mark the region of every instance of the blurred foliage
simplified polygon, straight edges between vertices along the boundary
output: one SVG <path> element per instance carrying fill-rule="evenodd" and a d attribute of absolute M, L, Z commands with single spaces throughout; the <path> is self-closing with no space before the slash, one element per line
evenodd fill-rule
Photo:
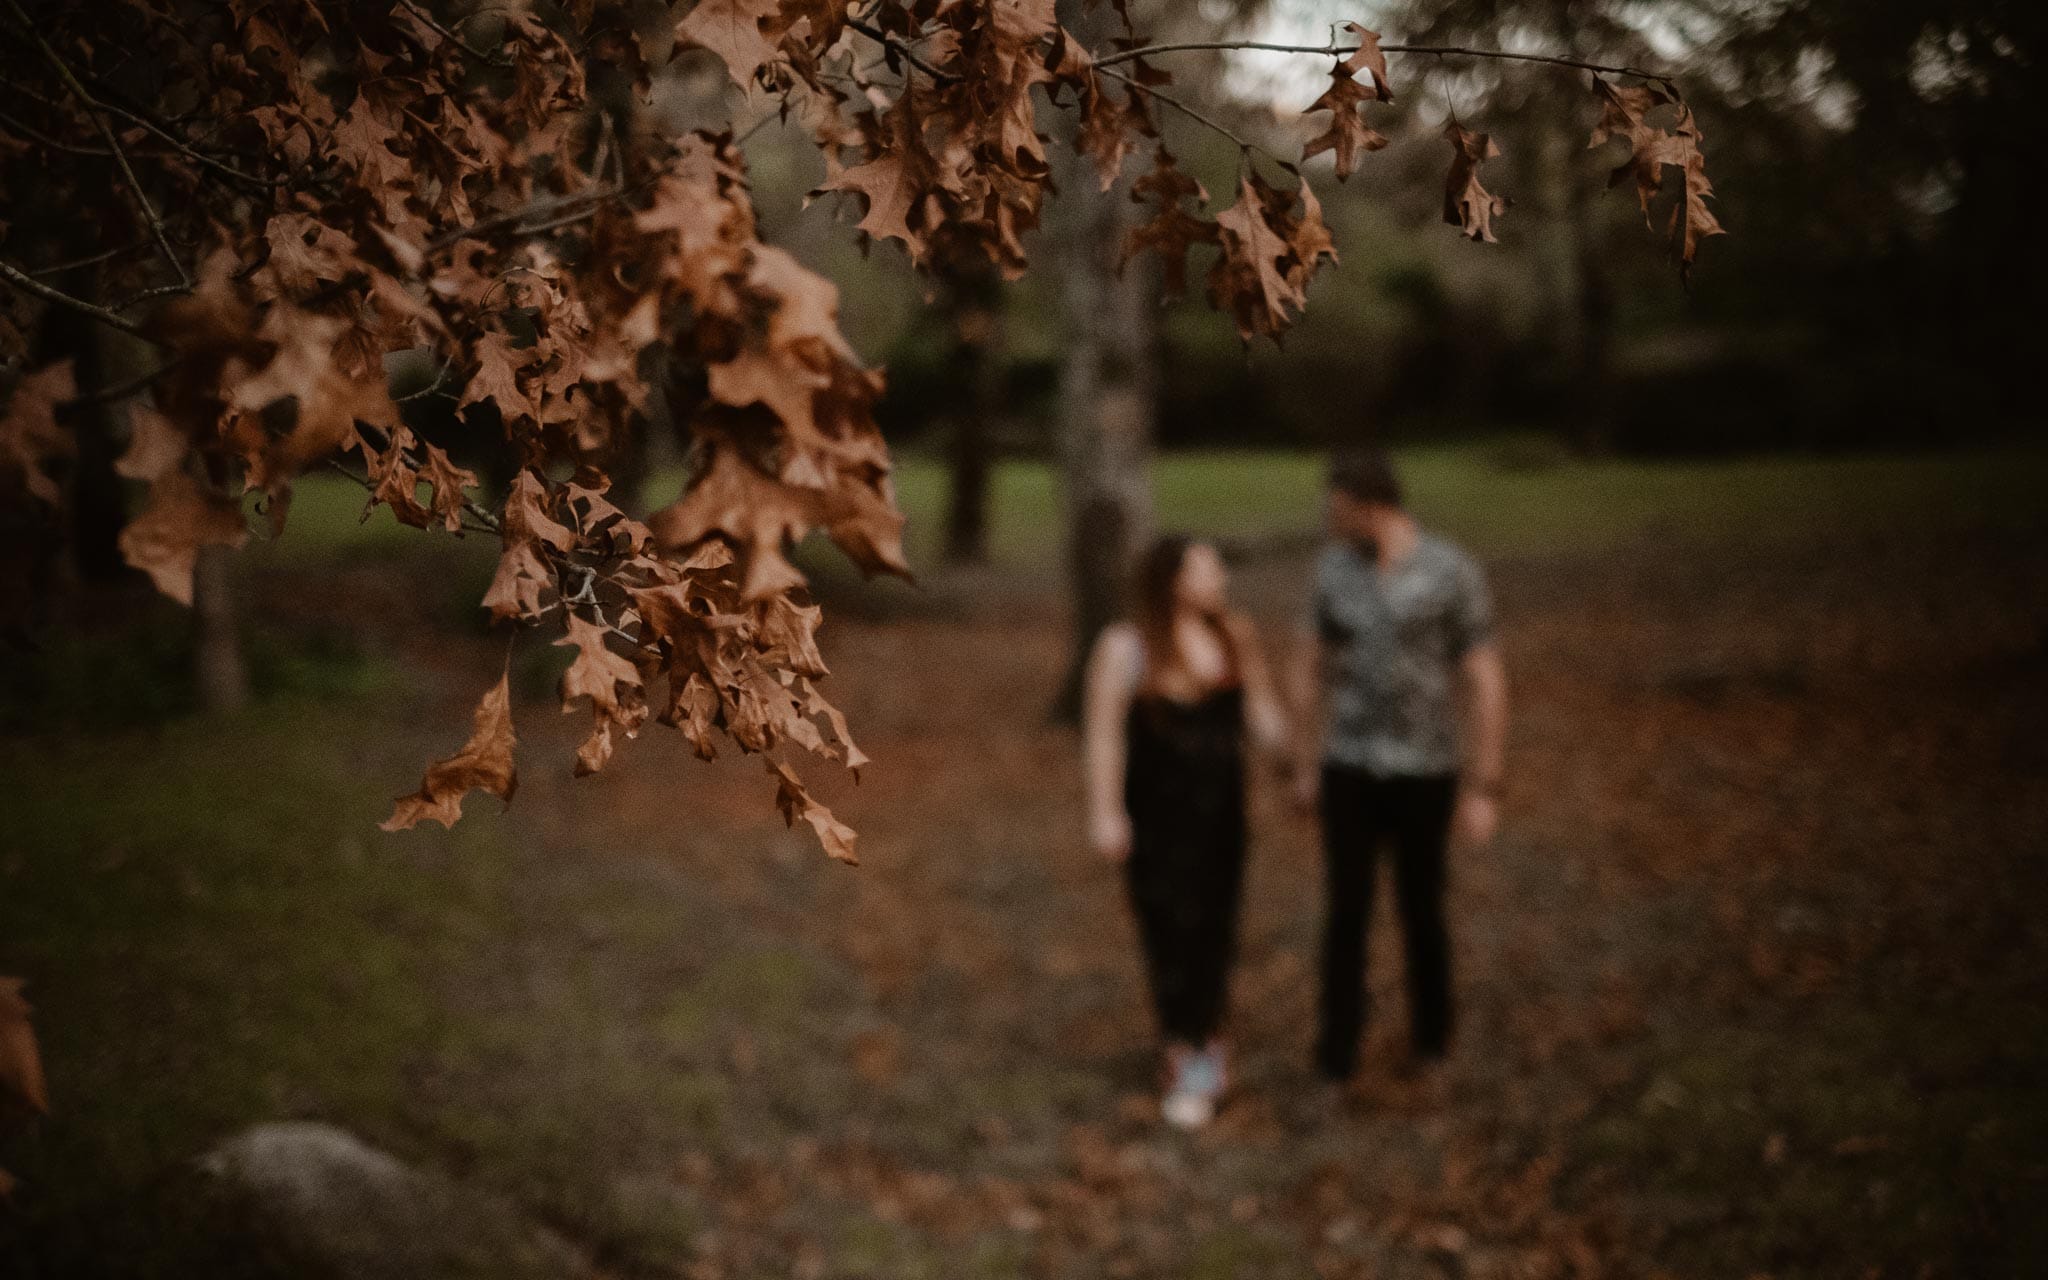
<path fill-rule="evenodd" d="M 2043 285 L 2044 250 L 2031 232 L 2024 133 L 2033 117 L 2045 9 L 1990 0 L 1656 0 L 1421 0 L 1367 7 L 1388 37 L 1553 49 L 1671 68 L 1698 114 L 1727 236 L 1708 243 L 1689 292 L 1626 192 L 1603 189 L 1616 156 L 1583 148 L 1595 113 L 1583 74 L 1523 66 L 1478 66 L 1441 74 L 1424 60 L 1395 58 L 1396 101 L 1373 118 L 1394 141 L 1340 187 L 1323 157 L 1307 166 L 1343 255 L 1284 348 L 1244 347 L 1199 296 L 1171 305 L 1165 323 L 1161 444 L 1322 444 L 1369 432 L 1411 441 L 1513 425 L 1646 455 L 1932 445 L 2007 435 L 2031 412 L 2022 375 L 2031 333 L 2025 301 Z M 772 124 L 747 144 L 769 230 L 841 284 L 847 333 L 891 369 L 885 426 L 912 445 L 931 430 L 951 394 L 944 335 L 927 320 L 918 282 L 892 247 L 865 256 L 827 201 L 801 208 L 818 175 Z M 1177 84 L 1283 160 L 1299 154 L 1322 62 L 1269 56 L 1287 74 L 1252 84 L 1222 54 L 1171 54 Z M 1002 450 L 1029 454 L 1050 448 L 1061 335 L 1053 272 L 1007 289 L 1008 416 L 995 432 Z M 1469 245 L 1438 220 L 1445 106 L 1502 139 L 1499 185 L 1515 202 L 1501 221 L 1501 245 Z M 1229 191 L 1240 158 L 1236 145 L 1166 112 L 1166 141 L 1213 193 Z M 1247 36 L 1316 42 L 1357 8 L 1313 0 L 1276 0 Z M 1568 348 L 1589 307 L 1607 345 L 1586 364 Z M 1567 190 L 1544 177 L 1561 157 Z"/>

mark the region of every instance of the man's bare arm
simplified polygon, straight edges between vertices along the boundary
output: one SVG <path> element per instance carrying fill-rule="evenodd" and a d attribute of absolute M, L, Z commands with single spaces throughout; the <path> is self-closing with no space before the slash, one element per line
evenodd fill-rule
<path fill-rule="evenodd" d="M 1460 661 L 1460 671 L 1466 686 L 1467 719 L 1465 775 L 1457 822 L 1462 837 L 1475 845 L 1489 843 L 1498 825 L 1498 802 L 1503 773 L 1508 714 L 1508 695 L 1505 668 L 1497 645 L 1488 642 L 1470 649 Z"/>
<path fill-rule="evenodd" d="M 1468 746 L 1466 767 L 1468 778 L 1477 789 L 1496 791 L 1501 783 L 1508 714 L 1508 695 L 1505 669 L 1498 646 L 1489 642 L 1470 649 L 1460 661 L 1460 669 L 1467 687 Z"/>

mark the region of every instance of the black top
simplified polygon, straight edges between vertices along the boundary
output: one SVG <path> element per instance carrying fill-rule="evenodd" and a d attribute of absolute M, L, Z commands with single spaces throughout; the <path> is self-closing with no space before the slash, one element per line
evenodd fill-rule
<path fill-rule="evenodd" d="M 1239 846 L 1243 842 L 1245 701 L 1241 686 L 1220 688 L 1191 703 L 1145 694 L 1134 700 L 1128 717 L 1125 802 L 1133 824 L 1134 853 L 1159 841 L 1175 844 L 1227 841 Z"/>

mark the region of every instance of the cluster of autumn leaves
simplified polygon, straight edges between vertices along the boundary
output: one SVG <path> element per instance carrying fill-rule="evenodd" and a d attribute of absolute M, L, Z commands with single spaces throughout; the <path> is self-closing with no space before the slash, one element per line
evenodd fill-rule
<path fill-rule="evenodd" d="M 602 0 L 578 0 L 545 21 L 536 11 L 414 3 L 168 7 L 156 0 L 73 17 L 65 44 L 12 51 L 8 74 L 48 89 L 41 130 L 0 150 L 0 164 L 36 163 L 57 186 L 98 197 L 104 220 L 146 221 L 156 234 L 102 260 L 105 283 L 144 286 L 153 306 L 100 311 L 150 342 L 162 365 L 125 407 L 128 441 L 116 469 L 149 489 L 119 545 L 167 596 L 189 602 L 200 552 L 245 542 L 247 500 L 282 533 L 296 479 L 313 467 L 339 467 L 406 525 L 498 537 L 502 558 L 483 604 L 495 620 L 548 629 L 579 652 L 562 694 L 593 717 L 575 769 L 592 773 L 650 719 L 680 729 L 706 758 L 723 738 L 752 753 L 791 745 L 857 766 L 844 721 L 819 692 L 818 620 L 786 549 L 821 529 L 867 571 L 907 572 L 875 405 L 884 385 L 839 333 L 834 286 L 758 237 L 741 155 L 727 134 L 656 135 L 591 108 L 587 69 L 604 61 L 643 92 L 680 47 L 708 49 L 742 91 L 771 94 L 811 135 L 827 169 L 816 193 L 857 197 L 860 230 L 934 271 L 980 261 L 1017 275 L 1053 179 L 1047 111 L 1074 111 L 1073 141 L 1107 191 L 1145 138 L 1168 75 L 1147 63 L 1126 14 L 1116 55 L 1096 54 L 1057 22 L 1052 0 L 879 0 L 697 0 L 661 35 Z M 1283 332 L 1336 247 L 1306 179 L 1269 183 L 1246 151 L 1231 206 L 1205 217 L 1208 194 L 1161 143 L 1130 195 L 1150 209 L 1123 249 L 1158 254 L 1169 292 L 1183 290 L 1192 246 L 1214 246 L 1206 293 L 1247 338 Z M 1593 142 L 1623 138 L 1646 215 L 1669 166 L 1685 174 L 1671 233 L 1685 261 L 1715 224 L 1691 112 L 1667 129 L 1649 122 L 1670 94 L 1594 78 L 1603 111 Z M 55 508 L 79 386 L 67 361 L 19 376 L 0 422 L 0 466 Z M 510 798 L 516 782 L 509 698 L 502 678 L 478 708 L 473 739 L 398 803 L 387 827 L 455 821 L 469 789 Z M 1384 141 L 1364 112 L 1394 98 L 1379 35 L 1352 23 L 1326 90 L 1307 111 L 1329 117 L 1303 158 L 1333 151 L 1340 180 Z M 657 398 L 690 428 L 696 476 L 681 500 L 640 520 L 611 503 L 605 475 Z M 440 401 L 497 433 L 510 480 L 494 500 L 410 418 L 387 382 L 388 357 L 424 353 L 438 372 L 404 400 Z M 1444 216 L 1472 238 L 1489 240 L 1502 203 L 1479 178 L 1496 145 L 1453 122 Z M 117 101 L 93 67 L 139 56 L 164 99 L 190 104 L 181 124 Z M 779 802 L 848 859 L 854 840 L 771 755 Z M 20 330 L 0 312 L 0 343 L 24 350 Z"/>
<path fill-rule="evenodd" d="M 788 744 L 858 767 L 844 718 L 819 693 L 818 612 L 785 550 L 821 528 L 866 570 L 906 572 L 885 447 L 872 417 L 883 379 L 856 358 L 837 327 L 835 287 L 757 236 L 742 159 L 728 138 L 699 132 L 672 139 L 593 132 L 583 60 L 561 30 L 525 13 L 451 30 L 418 4 L 390 7 L 241 5 L 213 14 L 220 57 L 180 69 L 217 89 L 215 136 L 247 140 L 232 166 L 250 180 L 223 193 L 211 171 L 169 167 L 204 253 L 178 289 L 139 324 L 164 363 L 144 395 L 125 406 L 129 441 L 117 469 L 150 488 L 120 545 L 166 594 L 189 603 L 200 551 L 245 541 L 247 498 L 283 533 L 295 480 L 313 467 L 339 466 L 406 525 L 497 536 L 503 553 L 483 605 L 494 619 L 551 630 L 578 654 L 562 684 L 563 704 L 593 717 L 575 771 L 595 772 L 650 719 L 679 728 L 707 759 L 722 739 L 764 754 Z M 510 799 L 516 784 L 509 688 L 502 677 L 480 702 L 470 742 L 431 768 L 384 825 L 456 821 L 472 788 Z M 657 394 L 690 422 L 698 477 L 682 499 L 641 522 L 609 502 L 605 469 Z M 512 477 L 495 503 L 482 497 L 478 477 L 417 435 L 386 380 L 387 355 L 426 351 L 440 372 L 424 392 L 501 430 Z M 59 415 L 79 389 L 62 361 L 19 381 L 0 438 L 35 499 L 55 506 L 71 437 Z M 829 853 L 851 860 L 854 835 L 811 798 L 785 761 L 769 757 L 779 805 L 815 828 Z M 656 67 L 630 42 L 610 51 L 645 84 Z M 159 52 L 175 66 L 194 33 L 184 29 Z M 583 5 L 581 36 L 601 37 L 604 16 Z"/>

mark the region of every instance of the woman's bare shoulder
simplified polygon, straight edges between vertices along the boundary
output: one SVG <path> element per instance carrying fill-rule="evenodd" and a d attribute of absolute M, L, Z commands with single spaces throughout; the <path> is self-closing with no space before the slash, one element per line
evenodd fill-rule
<path fill-rule="evenodd" d="M 1143 641 L 1137 625 L 1127 621 L 1119 621 L 1106 626 L 1098 635 L 1094 652 L 1100 657 L 1122 663 L 1136 660 L 1142 655 Z"/>
<path fill-rule="evenodd" d="M 1127 694 L 1135 690 L 1142 678 L 1144 665 L 1143 643 L 1138 629 L 1129 622 L 1111 624 L 1099 634 L 1091 653 L 1088 665 L 1090 686 L 1099 689 L 1115 688 Z"/>

